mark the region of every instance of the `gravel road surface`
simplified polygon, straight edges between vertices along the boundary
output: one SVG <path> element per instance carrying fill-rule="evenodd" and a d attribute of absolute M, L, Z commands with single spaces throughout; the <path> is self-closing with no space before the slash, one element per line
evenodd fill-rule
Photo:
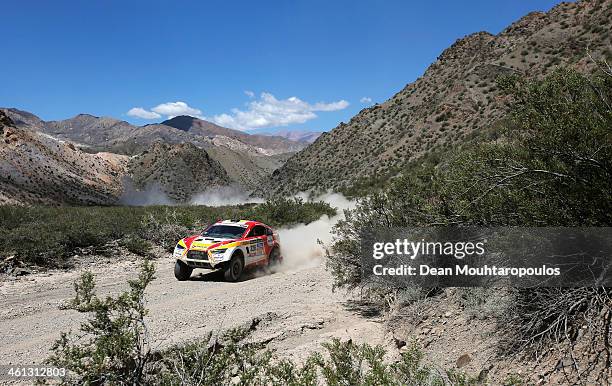
<path fill-rule="evenodd" d="M 344 293 L 331 291 L 331 279 L 320 262 L 304 267 L 267 275 L 253 273 L 243 281 L 235 283 L 224 282 L 220 275 L 207 271 L 195 271 L 190 281 L 178 282 L 173 275 L 173 260 L 169 258 L 156 259 L 157 277 L 147 290 L 147 299 L 150 310 L 149 323 L 154 347 L 160 348 L 206 336 L 210 331 L 217 332 L 236 326 L 259 321 L 251 339 L 264 342 L 282 356 L 299 360 L 320 347 L 320 343 L 334 337 L 384 344 L 386 339 L 382 320 L 376 316 L 365 317 L 358 312 Z M 0 365 L 40 364 L 49 354 L 49 349 L 62 331 L 77 330 L 85 316 L 70 310 L 60 310 L 59 306 L 73 296 L 73 283 L 85 268 L 69 271 L 59 271 L 33 274 L 16 278 L 2 278 L 0 282 L 0 299 L 2 306 L 0 313 Z M 117 293 L 127 287 L 126 281 L 137 275 L 139 261 L 131 261 L 90 263 L 87 268 L 95 274 L 99 294 Z"/>

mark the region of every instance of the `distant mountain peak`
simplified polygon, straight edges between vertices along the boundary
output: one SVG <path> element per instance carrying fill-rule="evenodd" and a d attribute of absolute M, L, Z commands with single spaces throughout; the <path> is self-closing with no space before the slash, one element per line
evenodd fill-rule
<path fill-rule="evenodd" d="M 180 115 L 182 116 L 177 116 L 161 122 L 161 124 L 177 128 L 184 131 L 188 131 L 193 125 L 195 121 L 200 119 L 194 117 L 185 115 Z M 203 121 L 206 122 L 208 121 Z"/>
<path fill-rule="evenodd" d="M 240 141 L 248 145 L 265 150 L 264 153 L 269 155 L 298 151 L 304 147 L 304 142 L 297 141 L 278 135 L 270 135 L 250 134 L 247 132 L 223 127 L 211 122 L 195 117 L 182 115 L 163 121 L 162 125 L 170 126 L 185 132 L 196 135 L 212 137 L 221 136 Z"/>

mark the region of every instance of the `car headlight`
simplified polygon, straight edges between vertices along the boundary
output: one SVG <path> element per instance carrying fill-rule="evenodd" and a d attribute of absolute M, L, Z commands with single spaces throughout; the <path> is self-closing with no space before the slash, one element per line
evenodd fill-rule
<path fill-rule="evenodd" d="M 215 249 L 210 252 L 212 258 L 216 259 L 215 260 L 223 258 L 224 255 L 227 250 L 228 249 Z"/>
<path fill-rule="evenodd" d="M 176 257 L 181 257 L 185 249 L 186 248 L 180 245 L 176 245 L 175 250 L 174 248 L 173 256 Z"/>

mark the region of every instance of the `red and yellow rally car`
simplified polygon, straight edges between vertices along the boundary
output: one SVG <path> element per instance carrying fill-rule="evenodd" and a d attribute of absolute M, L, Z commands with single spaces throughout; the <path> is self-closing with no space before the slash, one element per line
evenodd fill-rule
<path fill-rule="evenodd" d="M 177 243 L 173 255 L 176 259 L 174 274 L 179 281 L 188 280 L 194 268 L 217 269 L 223 270 L 225 279 L 229 281 L 238 281 L 245 269 L 258 266 L 270 266 L 281 262 L 282 258 L 280 252 L 279 237 L 270 227 L 260 222 L 247 220 L 224 220 L 215 223 L 207 227 L 201 234 L 183 238 Z"/>

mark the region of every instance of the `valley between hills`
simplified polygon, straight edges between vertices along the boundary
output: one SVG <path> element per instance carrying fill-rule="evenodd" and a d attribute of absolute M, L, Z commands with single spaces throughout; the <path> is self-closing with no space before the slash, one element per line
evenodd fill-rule
<path fill-rule="evenodd" d="M 442 52 L 417 80 L 401 86 L 388 100 L 365 108 L 349 120 L 325 132 L 261 134 L 228 129 L 195 117 L 178 116 L 156 124 L 137 126 L 115 118 L 81 114 L 65 120 L 48 121 L 12 106 L 0 107 L 0 211 L 1 217 L 0 298 L 6 306 L 0 313 L 0 355 L 11 364 L 44 361 L 61 331 L 76 330 L 85 317 L 74 310 L 58 309 L 74 296 L 73 285 L 86 270 L 94 273 L 99 293 L 114 296 L 127 289 L 127 280 L 137 277 L 142 261 L 153 261 L 158 269 L 146 292 L 150 334 L 159 363 L 170 350 L 196 342 L 215 355 L 227 347 L 213 336 L 235 326 L 246 330 L 250 341 L 299 366 L 325 342 L 338 338 L 345 342 L 347 361 L 372 352 L 359 344 L 380 345 L 385 363 L 402 363 L 448 385 L 612 384 L 610 288 L 551 288 L 535 289 L 485 288 L 395 288 L 377 292 L 362 282 L 358 236 L 366 225 L 383 227 L 445 225 L 488 226 L 609 226 L 611 219 L 610 114 L 612 43 L 612 0 L 585 0 L 559 4 L 547 12 L 531 12 L 496 34 L 480 31 L 461 38 Z M 278 230 L 286 259 L 284 267 L 272 272 L 253 272 L 237 283 L 226 283 L 214 272 L 197 270 L 191 280 L 180 283 L 173 278 L 171 254 L 177 239 L 196 232 L 218 218 L 257 218 Z M 212 192 L 222 199 L 214 201 L 204 194 Z"/>

